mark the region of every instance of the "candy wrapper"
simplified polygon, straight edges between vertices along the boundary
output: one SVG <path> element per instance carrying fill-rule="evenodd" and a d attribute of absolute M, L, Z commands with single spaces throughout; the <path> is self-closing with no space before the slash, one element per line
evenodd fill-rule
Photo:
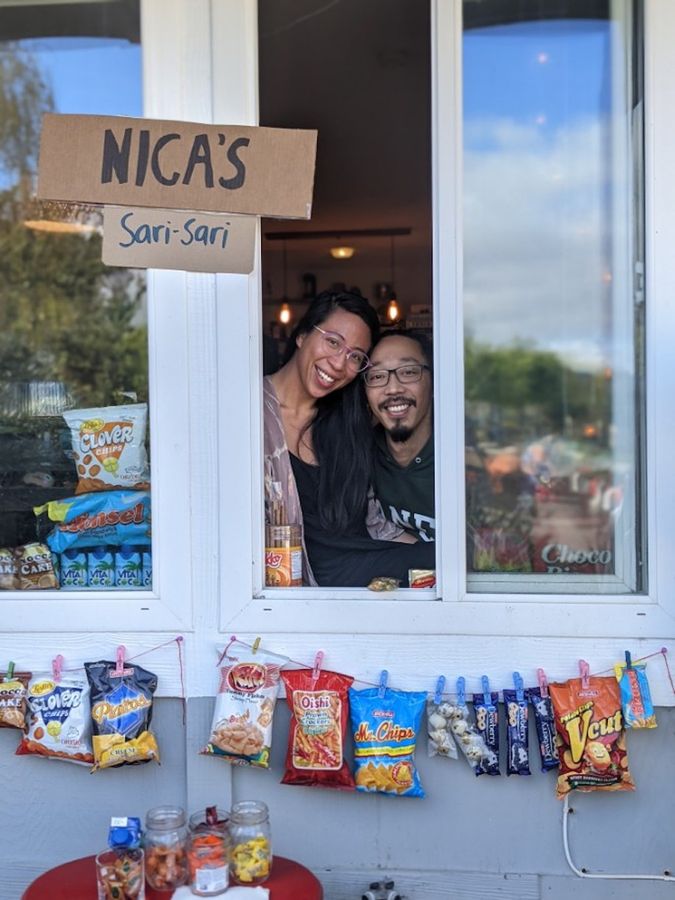
<path fill-rule="evenodd" d="M 352 677 L 322 669 L 315 678 L 312 668 L 280 672 L 286 689 L 287 702 L 291 712 L 291 720 L 283 783 L 353 790 L 354 782 L 348 766 L 344 758 L 344 739 L 349 713 L 348 689 L 353 682 Z"/>
<path fill-rule="evenodd" d="M 24 729 L 25 725 L 26 704 L 27 686 L 32 676 L 30 672 L 16 672 L 12 670 L 7 673 L 0 673 L 0 727 Z"/>
<path fill-rule="evenodd" d="M 376 792 L 397 796 L 424 797 L 425 795 L 414 761 L 415 745 L 426 701 L 426 692 L 408 692 L 386 688 L 371 688 L 359 691 L 350 689 L 351 724 L 354 744 L 356 790 L 367 792 Z"/>
<path fill-rule="evenodd" d="M 428 753 L 430 757 L 438 756 L 454 759 L 458 759 L 457 747 L 452 736 L 451 725 L 452 721 L 451 711 L 455 708 L 448 703 L 442 702 L 436 703 L 432 697 L 427 699 L 426 709 L 427 715 Z"/>
<path fill-rule="evenodd" d="M 541 689 L 537 687 L 528 689 L 527 694 L 532 706 L 538 739 L 542 772 L 559 768 L 559 758 L 556 737 L 556 729 L 553 708 L 550 696 L 542 696 Z"/>
<path fill-rule="evenodd" d="M 499 729 L 498 692 L 483 694 L 473 694 L 473 703 L 477 730 L 483 738 L 488 749 L 488 753 L 481 761 L 476 769 L 476 775 L 487 774 L 494 776 L 500 775 L 499 758 Z"/>
<path fill-rule="evenodd" d="M 280 662 L 278 656 L 259 650 L 255 652 L 236 641 L 228 650 L 225 659 L 226 665 L 220 668 L 221 676 L 209 741 L 202 752 L 223 758 L 230 763 L 268 768 L 272 735 L 272 722 L 280 681 Z"/>
<path fill-rule="evenodd" d="M 571 790 L 598 791 L 634 790 L 635 786 L 628 768 L 628 760 L 624 739 L 620 692 L 615 677 L 588 677 L 586 686 L 580 678 L 549 686 L 554 711 L 560 751 L 560 771 L 557 782 L 557 796 L 560 800 Z"/>
<path fill-rule="evenodd" d="M 629 665 L 616 664 L 614 670 L 620 689 L 624 727 L 634 729 L 658 727 L 646 673 L 646 664 L 633 664 Z"/>
<path fill-rule="evenodd" d="M 528 707 L 524 692 L 519 695 L 519 691 L 506 689 L 502 692 L 507 720 L 507 775 L 518 775 L 523 776 L 530 775 L 529 758 Z"/>
<path fill-rule="evenodd" d="M 110 491 L 106 493 L 95 493 L 59 500 L 54 500 L 33 509 L 36 515 L 46 514 L 51 521 L 57 523 L 45 540 L 53 552 L 60 553 L 71 547 L 119 546 L 124 544 L 149 546 L 151 542 L 150 496 L 148 492 Z"/>
<path fill-rule="evenodd" d="M 147 426 L 147 404 L 129 404 L 67 411 L 63 416 L 71 431 L 73 457 L 78 475 L 77 494 L 119 489 L 136 490 L 149 490 L 150 475 L 145 445 Z"/>
<path fill-rule="evenodd" d="M 488 748 L 483 738 L 470 721 L 469 710 L 465 702 L 458 698 L 457 703 L 441 703 L 438 710 L 449 722 L 449 727 L 457 745 L 464 755 L 475 774 L 483 761 L 489 757 L 491 752 Z"/>
<path fill-rule="evenodd" d="M 94 770 L 128 764 L 144 763 L 153 760 L 159 762 L 159 751 L 155 736 L 150 730 L 152 714 L 153 695 L 157 687 L 157 676 L 137 665 L 125 664 L 119 669 L 113 661 L 105 660 L 84 664 L 91 691 L 91 711 L 93 738 Z"/>
<path fill-rule="evenodd" d="M 91 738 L 91 725 L 89 709 L 89 687 L 85 677 L 36 675 L 32 678 L 28 686 L 27 697 L 27 731 L 16 751 L 16 755 L 34 754 L 53 759 L 58 759 L 91 766 L 94 762 Z"/>

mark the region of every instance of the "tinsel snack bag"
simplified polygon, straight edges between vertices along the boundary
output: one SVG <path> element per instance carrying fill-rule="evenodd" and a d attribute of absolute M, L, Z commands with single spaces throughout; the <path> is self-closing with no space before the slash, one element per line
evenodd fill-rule
<path fill-rule="evenodd" d="M 628 759 L 625 746 L 620 691 L 616 679 L 612 677 L 589 676 L 585 685 L 580 678 L 548 686 L 554 709 L 559 748 L 560 768 L 557 783 L 557 797 L 561 799 L 572 790 L 588 791 L 599 790 L 607 791 L 634 790 L 635 786 L 628 768 Z"/>
<path fill-rule="evenodd" d="M 51 501 L 33 509 L 36 516 L 46 514 L 49 520 L 56 523 L 45 539 L 52 552 L 61 553 L 70 548 L 89 548 L 103 546 L 119 546 L 125 544 L 147 546 L 151 545 L 151 526 L 150 493 L 143 491 L 110 491 L 106 493 L 94 493 Z"/>
<path fill-rule="evenodd" d="M 36 675 L 29 682 L 27 696 L 26 733 L 16 751 L 17 755 L 31 754 L 88 765 L 94 762 L 91 740 L 91 726 L 89 706 L 89 688 L 86 678 L 73 675 Z"/>

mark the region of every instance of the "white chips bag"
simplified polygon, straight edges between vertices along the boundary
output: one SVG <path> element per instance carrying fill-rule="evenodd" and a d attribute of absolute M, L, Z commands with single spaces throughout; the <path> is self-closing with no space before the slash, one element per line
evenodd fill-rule
<path fill-rule="evenodd" d="M 145 444 L 147 427 L 147 404 L 135 404 L 74 410 L 64 413 L 63 417 L 70 427 L 74 460 L 78 475 L 76 494 L 118 489 L 145 490 L 149 488 L 150 475 Z"/>
<path fill-rule="evenodd" d="M 27 731 L 16 751 L 16 755 L 33 754 L 91 766 L 94 761 L 91 738 L 91 721 L 89 707 L 89 686 L 86 678 L 73 675 L 54 677 L 50 675 L 33 675 L 28 685 L 26 715 Z"/>

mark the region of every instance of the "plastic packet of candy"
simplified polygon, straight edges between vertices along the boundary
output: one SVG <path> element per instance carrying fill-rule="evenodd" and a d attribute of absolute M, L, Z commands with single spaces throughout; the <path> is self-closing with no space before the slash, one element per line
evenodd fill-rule
<path fill-rule="evenodd" d="M 11 728 L 24 729 L 25 725 L 27 687 L 32 676 L 31 672 L 15 672 L 12 663 L 5 673 L 0 672 L 0 728 Z"/>
<path fill-rule="evenodd" d="M 504 689 L 503 697 L 506 716 L 507 742 L 507 756 L 506 775 L 530 776 L 529 757 L 528 705 L 524 690 L 520 689 Z"/>
<path fill-rule="evenodd" d="M 385 679 L 380 686 L 359 691 L 351 689 L 349 693 L 352 735 L 354 744 L 356 790 L 367 792 L 376 792 L 396 796 L 424 797 L 425 795 L 414 760 L 415 745 L 426 701 L 426 692 L 408 692 L 387 688 Z"/>
<path fill-rule="evenodd" d="M 148 490 L 150 475 L 145 445 L 147 426 L 147 403 L 72 410 L 62 414 L 71 431 L 72 451 L 78 475 L 76 494 L 118 489 L 137 490 Z"/>
<path fill-rule="evenodd" d="M 445 701 L 437 702 L 433 696 L 427 699 L 426 707 L 427 717 L 427 731 L 428 741 L 427 745 L 429 757 L 438 756 L 453 759 L 458 759 L 457 746 L 454 741 L 451 729 L 453 706 Z"/>
<path fill-rule="evenodd" d="M 615 664 L 614 670 L 620 688 L 624 727 L 628 729 L 655 728 L 657 723 L 646 673 L 646 664 L 631 664 Z"/>
<path fill-rule="evenodd" d="M 279 656 L 250 648 L 240 642 L 233 642 L 228 648 L 224 659 L 225 665 L 220 668 L 221 675 L 209 739 L 202 753 L 221 757 L 230 763 L 268 768 L 271 746 L 273 717 L 280 684 L 280 668 L 285 660 L 280 660 Z"/>
<path fill-rule="evenodd" d="M 104 493 L 93 493 L 60 500 L 54 500 L 33 509 L 36 516 L 46 513 L 55 526 L 45 540 L 53 552 L 60 553 L 71 547 L 117 546 L 125 544 L 150 546 L 151 542 L 150 494 L 142 491 L 109 491 Z"/>
<path fill-rule="evenodd" d="M 550 695 L 543 696 L 540 687 L 527 689 L 527 695 L 532 706 L 537 734 L 540 754 L 541 768 L 542 772 L 559 768 L 559 758 L 556 737 L 556 730 L 554 713 Z"/>
<path fill-rule="evenodd" d="M 125 663 L 119 658 L 117 663 L 109 660 L 85 663 L 85 669 L 90 687 L 94 761 L 94 771 L 103 768 L 154 761 L 159 762 L 159 750 L 155 736 L 150 729 L 154 693 L 157 687 L 157 676 L 137 665 Z"/>
<path fill-rule="evenodd" d="M 487 754 L 481 760 L 476 770 L 477 775 L 486 774 L 494 776 L 500 775 L 499 756 L 499 726 L 498 693 L 485 691 L 481 694 L 473 694 L 474 713 L 477 731 L 483 738 L 488 750 Z"/>
<path fill-rule="evenodd" d="M 287 703 L 291 712 L 291 718 L 287 753 L 282 783 L 353 790 L 354 782 L 348 766 L 344 758 L 344 739 L 349 713 L 348 689 L 353 682 L 353 677 L 326 670 L 301 669 L 281 672 L 286 691 Z"/>
<path fill-rule="evenodd" d="M 91 721 L 89 711 L 89 687 L 86 678 L 73 675 L 43 675 L 35 675 L 29 683 L 27 692 L 26 733 L 16 751 L 17 756 L 30 754 L 87 765 L 93 764 L 94 760 L 91 739 Z"/>

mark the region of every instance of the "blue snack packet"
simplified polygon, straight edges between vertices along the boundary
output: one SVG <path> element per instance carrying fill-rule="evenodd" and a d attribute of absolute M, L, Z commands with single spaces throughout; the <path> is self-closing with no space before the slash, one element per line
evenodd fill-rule
<path fill-rule="evenodd" d="M 533 709 L 540 751 L 541 767 L 542 772 L 559 768 L 559 757 L 556 739 L 556 730 L 554 713 L 551 698 L 547 696 L 542 696 L 541 688 L 528 688 L 527 694 Z"/>
<path fill-rule="evenodd" d="M 36 516 L 46 513 L 55 526 L 47 536 L 46 541 L 53 553 L 61 553 L 70 547 L 91 548 L 98 546 L 129 544 L 150 546 L 151 539 L 150 494 L 144 491 L 102 491 L 97 493 L 83 494 L 61 500 L 53 500 L 33 510 Z"/>
<path fill-rule="evenodd" d="M 646 664 L 631 664 L 630 665 L 616 664 L 614 668 L 616 677 L 619 683 L 624 727 L 628 729 L 653 728 L 657 727 L 656 717 L 646 673 Z"/>
<path fill-rule="evenodd" d="M 487 747 L 487 753 L 475 769 L 476 775 L 487 774 L 494 776 L 500 775 L 499 760 L 499 729 L 498 692 L 494 692 L 486 694 L 473 694 L 474 711 L 477 730 L 482 737 Z"/>
<path fill-rule="evenodd" d="M 518 699 L 518 694 L 516 690 L 504 689 L 503 697 L 507 722 L 507 775 L 530 775 L 529 760 L 528 705 L 523 692 L 522 699 Z"/>
<path fill-rule="evenodd" d="M 134 849 L 141 847 L 141 835 L 142 837 L 140 817 L 113 817 L 111 820 L 108 835 L 108 847 L 111 849 Z"/>

